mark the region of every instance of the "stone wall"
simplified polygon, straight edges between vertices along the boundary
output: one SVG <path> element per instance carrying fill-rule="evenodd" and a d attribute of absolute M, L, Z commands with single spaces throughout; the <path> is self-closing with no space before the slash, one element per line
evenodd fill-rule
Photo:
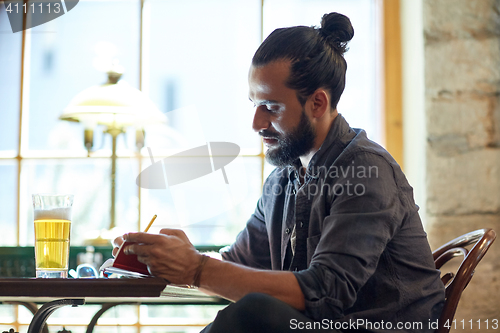
<path fill-rule="evenodd" d="M 500 331 L 500 0 L 423 0 L 423 11 L 425 74 L 425 106 L 427 133 L 427 182 L 426 186 L 427 196 L 427 231 L 433 249 L 457 236 L 476 229 L 488 227 L 495 229 L 499 235 L 497 240 L 478 267 L 475 275 L 462 297 L 455 317 L 458 321 L 465 319 L 465 329 L 460 322 L 458 332 L 475 332 L 486 331 L 484 324 L 479 331 L 477 321 L 497 319 Z M 471 318 L 474 323 L 471 330 L 470 323 Z"/>

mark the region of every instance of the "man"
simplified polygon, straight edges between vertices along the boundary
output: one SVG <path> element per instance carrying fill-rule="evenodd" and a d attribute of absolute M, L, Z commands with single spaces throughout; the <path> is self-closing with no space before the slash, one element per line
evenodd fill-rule
<path fill-rule="evenodd" d="M 346 65 L 343 54 L 354 33 L 348 17 L 331 12 L 323 17 L 321 28 L 295 27 L 275 30 L 261 45 L 254 56 L 249 73 L 249 98 L 256 106 L 253 127 L 262 137 L 267 147 L 266 158 L 277 167 L 267 179 L 255 212 L 233 245 L 222 254 L 224 261 L 219 261 L 199 254 L 181 230 L 163 229 L 160 234 L 130 233 L 123 236 L 125 240 L 139 243 L 124 249 L 127 254 L 135 253 L 146 264 L 153 275 L 164 278 L 172 283 L 194 285 L 235 302 L 220 312 L 214 321 L 203 332 L 286 332 L 298 330 L 339 332 L 349 330 L 375 332 L 395 331 L 404 332 L 432 332 L 429 322 L 439 317 L 444 298 L 444 290 L 413 200 L 412 190 L 397 163 L 383 148 L 367 139 L 364 131 L 351 129 L 336 108 L 345 84 Z"/>

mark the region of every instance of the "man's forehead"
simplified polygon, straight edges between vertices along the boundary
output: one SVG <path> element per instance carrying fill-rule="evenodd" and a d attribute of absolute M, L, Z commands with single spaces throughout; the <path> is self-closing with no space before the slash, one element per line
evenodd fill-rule
<path fill-rule="evenodd" d="M 272 97 L 273 94 L 278 93 L 283 93 L 283 91 L 288 89 L 285 84 L 289 76 L 290 62 L 282 60 L 280 61 L 275 61 L 265 65 L 257 66 L 251 65 L 248 78 L 249 84 L 249 98 L 254 101 L 257 99 L 261 102 L 264 101 L 272 101 L 276 102 Z"/>

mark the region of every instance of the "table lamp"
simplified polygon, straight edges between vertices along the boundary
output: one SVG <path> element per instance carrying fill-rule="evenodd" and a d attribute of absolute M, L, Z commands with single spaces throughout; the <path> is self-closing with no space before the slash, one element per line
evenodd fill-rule
<path fill-rule="evenodd" d="M 84 143 L 89 155 L 93 145 L 93 130 L 96 125 L 102 125 L 106 127 L 105 133 L 109 133 L 112 137 L 111 174 L 111 210 L 109 230 L 115 228 L 115 201 L 116 189 L 115 185 L 116 169 L 116 154 L 117 138 L 119 134 L 124 132 L 125 128 L 132 125 L 138 128 L 136 135 L 136 144 L 139 151 L 144 145 L 144 126 L 151 123 L 166 122 L 166 116 L 158 110 L 154 103 L 139 90 L 132 87 L 124 81 L 119 81 L 123 73 L 117 70 L 108 71 L 108 80 L 105 84 L 88 88 L 76 95 L 71 101 L 59 119 L 68 121 L 81 122 L 84 126 Z"/>

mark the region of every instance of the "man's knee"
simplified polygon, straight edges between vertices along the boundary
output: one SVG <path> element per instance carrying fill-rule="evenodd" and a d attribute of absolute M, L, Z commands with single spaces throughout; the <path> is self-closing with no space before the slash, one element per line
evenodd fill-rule
<path fill-rule="evenodd" d="M 264 320 L 266 316 L 270 315 L 272 309 L 276 307 L 276 303 L 279 303 L 280 301 L 273 297 L 265 294 L 259 293 L 250 293 L 239 300 L 235 303 L 229 306 L 225 310 L 221 311 L 229 316 L 234 320 L 238 318 L 237 320 L 240 321 L 254 320 L 257 318 Z"/>
<path fill-rule="evenodd" d="M 269 308 L 277 307 L 275 306 L 280 305 L 286 306 L 285 303 L 269 295 L 261 293 L 250 293 L 245 296 L 238 301 L 234 304 L 235 308 L 235 311 L 256 312 L 261 312 L 266 313 Z"/>
<path fill-rule="evenodd" d="M 252 293 L 245 296 L 235 303 L 220 311 L 213 324 L 218 328 L 221 324 L 226 327 L 231 328 L 235 332 L 245 331 L 252 332 L 267 332 L 272 327 L 276 325 L 276 316 L 275 312 L 277 306 L 288 306 L 283 302 L 271 296 L 260 293 Z"/>

